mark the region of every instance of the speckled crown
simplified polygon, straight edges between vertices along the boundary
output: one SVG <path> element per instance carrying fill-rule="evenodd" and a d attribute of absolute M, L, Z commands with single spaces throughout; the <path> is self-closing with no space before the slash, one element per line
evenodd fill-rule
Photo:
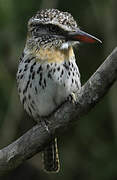
<path fill-rule="evenodd" d="M 68 30 L 73 30 L 77 28 L 77 24 L 73 17 L 70 13 L 66 12 L 62 12 L 57 9 L 44 9 L 46 10 L 42 10 L 38 11 L 36 15 L 32 17 L 29 21 L 29 26 L 33 21 L 33 23 L 35 22 L 45 24 L 54 24 L 59 26 L 64 29 L 70 31 Z"/>

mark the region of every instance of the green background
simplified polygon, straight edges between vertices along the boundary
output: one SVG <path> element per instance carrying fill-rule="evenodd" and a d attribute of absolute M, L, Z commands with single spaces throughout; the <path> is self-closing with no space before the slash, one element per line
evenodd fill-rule
<path fill-rule="evenodd" d="M 117 4 L 117 0 L 40 0 L 0 0 L 0 148 L 6 146 L 20 136 L 34 125 L 33 120 L 25 113 L 21 104 L 17 93 L 16 80 L 15 78 L 19 59 L 25 44 L 27 29 L 27 22 L 30 17 L 35 14 L 37 10 L 47 8 L 57 8 L 60 10 L 70 12 L 73 16 L 81 29 L 97 37 L 104 42 L 101 44 L 80 44 L 78 48 L 74 49 L 81 74 L 82 83 L 83 85 L 95 71 L 117 44 L 117 14 L 116 10 Z M 59 138 L 59 150 L 61 165 L 61 171 L 57 174 L 47 174 L 42 170 L 41 155 L 37 154 L 14 171 L 0 178 L 2 180 L 25 180 L 23 179 L 34 180 L 45 179 L 49 180 L 51 179 L 72 180 L 76 179 L 81 180 L 117 180 L 117 83 L 115 83 L 109 92 L 95 108 L 90 112 L 78 121 L 77 125 L 72 127 Z"/>

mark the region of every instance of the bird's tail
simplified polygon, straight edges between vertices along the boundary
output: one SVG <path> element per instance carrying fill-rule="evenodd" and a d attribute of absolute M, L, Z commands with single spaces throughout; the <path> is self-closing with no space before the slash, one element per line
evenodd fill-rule
<path fill-rule="evenodd" d="M 50 172 L 58 172 L 60 168 L 59 159 L 58 153 L 57 142 L 57 138 L 56 138 L 50 142 L 48 146 L 44 149 L 43 154 L 44 167 L 45 171 Z"/>

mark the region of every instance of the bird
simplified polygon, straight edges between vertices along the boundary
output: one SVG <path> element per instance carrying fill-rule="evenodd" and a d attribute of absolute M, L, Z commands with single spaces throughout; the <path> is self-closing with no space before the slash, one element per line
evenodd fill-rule
<path fill-rule="evenodd" d="M 63 103 L 71 96 L 75 101 L 75 93 L 82 88 L 81 87 L 80 74 L 78 66 L 76 62 L 74 51 L 74 46 L 78 46 L 77 45 L 82 42 L 87 43 L 102 42 L 99 39 L 81 30 L 71 14 L 67 12 L 63 12 L 57 9 L 42 9 L 37 12 L 34 16 L 30 18 L 28 22 L 26 43 L 22 54 L 20 58 L 19 64 L 16 77 L 19 96 L 20 100 L 23 105 L 26 112 L 38 123 L 42 123 L 43 119 L 51 114 Z M 53 136 L 53 139 L 48 143 L 43 152 L 43 157 L 44 169 L 48 172 L 59 172 L 60 167 L 57 144 L 57 138 Z"/>

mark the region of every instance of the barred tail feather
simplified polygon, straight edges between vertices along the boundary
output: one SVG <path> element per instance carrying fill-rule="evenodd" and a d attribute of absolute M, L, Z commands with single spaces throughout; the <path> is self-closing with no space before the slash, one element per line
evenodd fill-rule
<path fill-rule="evenodd" d="M 52 141 L 51 141 L 49 145 L 44 149 L 43 153 L 43 157 L 44 167 L 45 171 L 50 172 L 58 172 L 60 168 L 59 160 L 58 151 L 57 144 L 57 140 L 56 138 Z"/>

